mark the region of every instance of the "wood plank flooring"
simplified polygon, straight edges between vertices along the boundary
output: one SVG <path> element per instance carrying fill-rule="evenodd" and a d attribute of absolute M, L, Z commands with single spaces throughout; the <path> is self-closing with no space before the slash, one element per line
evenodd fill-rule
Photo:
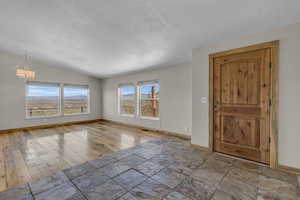
<path fill-rule="evenodd" d="M 30 131 L 5 134 L 0 134 L 0 192 L 17 185 L 50 175 L 61 170 L 111 153 L 117 151 L 138 145 L 153 139 L 160 135 L 150 131 L 144 131 L 134 128 L 129 128 L 125 126 L 113 124 L 108 122 L 99 122 L 94 123 L 35 130 Z"/>

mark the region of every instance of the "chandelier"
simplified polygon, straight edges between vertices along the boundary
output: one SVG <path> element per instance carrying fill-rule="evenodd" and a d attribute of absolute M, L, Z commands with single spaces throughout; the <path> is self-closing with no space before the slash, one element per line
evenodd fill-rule
<path fill-rule="evenodd" d="M 17 65 L 16 74 L 17 77 L 25 79 L 34 79 L 35 77 L 35 72 L 31 70 L 32 66 L 32 65 L 29 60 L 27 53 L 27 51 L 25 51 L 25 57 L 24 62 L 19 65 Z"/>

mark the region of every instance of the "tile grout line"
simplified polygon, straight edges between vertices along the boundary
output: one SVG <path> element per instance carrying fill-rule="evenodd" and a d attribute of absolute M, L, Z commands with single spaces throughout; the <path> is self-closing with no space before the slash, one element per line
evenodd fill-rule
<path fill-rule="evenodd" d="M 219 187 L 222 182 L 230 172 L 231 170 L 232 172 L 235 161 L 234 162 L 230 167 L 228 171 L 226 172 L 222 178 L 218 183 L 215 190 L 209 199 L 209 200 L 213 200 L 212 199 L 216 193 L 219 188 Z M 221 190 L 221 191 L 227 193 L 225 194 L 229 194 L 226 192 Z M 232 196 L 231 194 L 230 196 Z"/>
<path fill-rule="evenodd" d="M 31 187 L 29 183 L 26 183 L 30 193 L 33 199 L 34 200 L 36 199 L 35 196 L 32 191 Z"/>
<path fill-rule="evenodd" d="M 79 191 L 81 195 L 87 200 L 88 200 L 88 199 L 84 193 L 85 192 L 81 191 L 79 187 L 77 187 L 77 186 L 65 173 L 65 175 L 69 181 L 75 188 L 77 191 L 78 189 L 78 193 Z"/>
<path fill-rule="evenodd" d="M 129 190 L 126 189 L 127 191 L 125 194 L 118 198 L 119 199 L 125 195 L 126 193 L 130 193 L 131 195 L 131 191 L 136 188 L 138 187 L 148 180 L 152 178 L 151 177 L 147 177 L 147 179 L 146 179 L 132 188 Z M 121 187 L 125 189 L 125 188 L 121 186 Z M 152 180 L 154 180 L 153 178 Z"/>
<path fill-rule="evenodd" d="M 149 176 L 145 174 L 134 168 L 130 168 L 146 176 L 148 178 L 146 179 L 132 188 L 128 190 L 121 185 L 121 187 L 125 189 L 126 190 L 128 191 L 125 194 L 118 198 L 119 199 L 124 196 L 128 193 L 130 193 L 132 195 L 131 191 L 136 188 L 143 184 L 144 183 L 148 180 L 150 179 L 156 181 L 154 182 L 159 182 L 157 183 L 162 184 L 171 189 L 170 191 L 165 197 L 169 195 L 171 192 L 175 191 L 174 189 L 168 186 L 163 183 L 161 183 L 161 182 L 154 179 L 152 177 L 159 173 L 161 171 L 167 168 L 166 165 L 164 168 L 158 171 L 158 172 L 151 176 Z M 144 163 L 146 162 L 151 159 L 151 158 L 147 160 Z M 143 163 L 139 164 L 142 165 Z M 152 159 L 154 157 L 153 155 Z M 129 171 L 128 169 L 127 171 Z"/>

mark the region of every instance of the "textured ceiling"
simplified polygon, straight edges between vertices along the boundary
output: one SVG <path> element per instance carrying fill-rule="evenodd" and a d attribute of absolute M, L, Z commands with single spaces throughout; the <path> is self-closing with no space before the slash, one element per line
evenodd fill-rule
<path fill-rule="evenodd" d="M 249 1 L 233 0 L 119 0 L 0 0 L 0 48 L 19 54 L 23 53 L 25 49 L 29 50 L 31 56 L 36 59 L 52 61 L 62 66 L 68 67 L 101 77 L 106 77 L 152 67 L 164 66 L 190 61 L 192 49 L 208 43 L 239 37 L 280 27 L 291 24 L 300 22 L 300 0 L 253 0 Z"/>

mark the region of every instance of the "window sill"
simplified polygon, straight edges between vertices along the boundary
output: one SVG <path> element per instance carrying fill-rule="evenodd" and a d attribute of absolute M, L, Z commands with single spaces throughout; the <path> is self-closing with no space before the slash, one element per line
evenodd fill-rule
<path fill-rule="evenodd" d="M 45 116 L 28 117 L 26 115 L 25 120 L 43 119 L 48 119 L 55 118 L 66 117 L 79 116 L 92 114 L 90 112 L 88 113 L 72 114 L 59 115 Z"/>
<path fill-rule="evenodd" d="M 128 117 L 135 118 L 137 116 L 133 115 L 125 114 L 120 114 L 121 117 Z"/>
<path fill-rule="evenodd" d="M 151 117 L 146 117 L 133 115 L 125 114 L 120 114 L 121 117 L 127 117 L 139 119 L 146 120 L 150 120 L 159 121 L 160 119 L 161 118 Z"/>
<path fill-rule="evenodd" d="M 25 119 L 27 120 L 40 119 L 58 118 L 63 116 L 61 115 L 54 115 L 50 116 L 42 116 L 28 117 L 26 115 Z"/>
<path fill-rule="evenodd" d="M 140 119 L 151 120 L 156 120 L 156 121 L 160 120 L 160 118 L 152 117 L 146 117 L 140 116 Z"/>
<path fill-rule="evenodd" d="M 88 112 L 86 113 L 80 113 L 70 114 L 66 114 L 62 115 L 62 117 L 75 116 L 88 115 L 92 113 Z"/>

